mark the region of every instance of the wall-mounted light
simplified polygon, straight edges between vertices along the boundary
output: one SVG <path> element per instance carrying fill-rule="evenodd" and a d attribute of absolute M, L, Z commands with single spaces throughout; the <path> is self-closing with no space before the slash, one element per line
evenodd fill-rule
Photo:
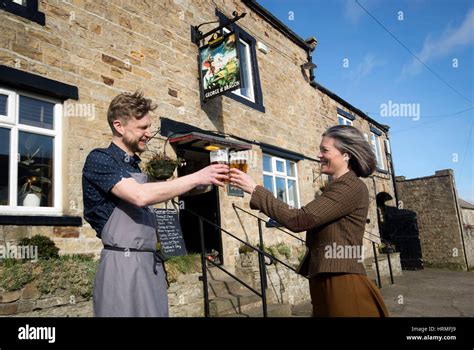
<path fill-rule="evenodd" d="M 268 53 L 268 49 L 266 45 L 262 42 L 259 41 L 257 44 L 257 49 L 263 53 L 266 54 Z"/>
<path fill-rule="evenodd" d="M 210 151 L 218 150 L 222 148 L 220 147 L 215 145 L 209 144 L 205 146 L 204 149 Z"/>

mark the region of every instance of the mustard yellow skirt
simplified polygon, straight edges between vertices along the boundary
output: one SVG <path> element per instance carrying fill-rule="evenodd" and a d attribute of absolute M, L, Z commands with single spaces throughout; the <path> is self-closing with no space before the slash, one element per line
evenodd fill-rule
<path fill-rule="evenodd" d="M 311 299 L 313 308 L 313 317 L 388 317 L 389 315 L 381 294 L 375 284 L 364 275 L 348 273 L 321 273 L 309 279 Z"/>

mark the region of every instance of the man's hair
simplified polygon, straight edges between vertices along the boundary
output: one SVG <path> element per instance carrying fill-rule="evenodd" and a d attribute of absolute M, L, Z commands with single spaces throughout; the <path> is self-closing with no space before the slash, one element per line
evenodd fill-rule
<path fill-rule="evenodd" d="M 151 100 L 144 97 L 142 91 L 136 90 L 133 94 L 125 92 L 118 95 L 112 100 L 108 108 L 107 117 L 109 125 L 114 135 L 118 134 L 113 125 L 114 120 L 121 120 L 126 125 L 128 121 L 132 118 L 140 119 L 146 115 L 149 111 L 153 111 L 158 107 Z"/>

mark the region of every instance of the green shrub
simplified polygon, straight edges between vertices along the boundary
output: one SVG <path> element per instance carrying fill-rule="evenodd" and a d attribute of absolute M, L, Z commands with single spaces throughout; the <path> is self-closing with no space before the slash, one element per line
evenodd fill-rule
<path fill-rule="evenodd" d="M 255 251 L 250 247 L 248 245 L 242 244 L 241 244 L 239 248 L 239 254 L 242 254 L 251 253 Z"/>
<path fill-rule="evenodd" d="M 94 261 L 94 254 L 67 254 L 69 255 L 65 255 L 61 256 L 61 259 L 65 261 L 70 261 L 68 260 L 84 262 L 90 261 Z"/>
<path fill-rule="evenodd" d="M 40 235 L 36 235 L 31 238 L 24 238 L 17 244 L 20 246 L 37 246 L 38 252 L 38 259 L 55 259 L 59 258 L 59 248 L 57 248 L 54 242 L 49 238 L 45 236 Z"/>
<path fill-rule="evenodd" d="M 27 283 L 31 282 L 34 278 L 34 265 L 30 263 L 15 263 L 10 266 L 6 266 L 2 268 L 0 275 L 0 287 L 6 291 L 13 291 L 18 290 L 24 287 Z"/>
<path fill-rule="evenodd" d="M 283 256 L 285 256 L 286 259 L 290 259 L 291 255 L 291 248 L 286 245 L 282 243 L 281 243 L 277 245 L 276 244 L 276 248 L 279 254 Z"/>
<path fill-rule="evenodd" d="M 38 276 L 38 289 L 42 295 L 67 295 L 89 299 L 92 295 L 93 284 L 98 263 L 91 258 L 78 255 L 64 256 L 59 259 L 40 260 L 41 271 L 42 270 L 41 276 Z"/>
<path fill-rule="evenodd" d="M 200 254 L 193 253 L 182 256 L 173 257 L 166 261 L 165 265 L 167 272 L 169 282 L 175 282 L 179 274 L 184 274 L 200 272 L 202 270 L 201 263 L 201 258 Z"/>
<path fill-rule="evenodd" d="M 0 263 L 2 267 L 8 268 L 20 262 L 20 261 L 14 258 L 7 257 L 0 260 Z"/>
<path fill-rule="evenodd" d="M 303 260 L 305 256 L 306 252 L 307 251 L 303 250 L 299 253 L 298 257 L 298 261 L 300 264 Z"/>

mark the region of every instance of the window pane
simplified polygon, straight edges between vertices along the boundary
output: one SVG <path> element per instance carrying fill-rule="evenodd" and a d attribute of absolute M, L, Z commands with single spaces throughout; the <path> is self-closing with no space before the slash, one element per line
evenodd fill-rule
<path fill-rule="evenodd" d="M 287 176 L 294 177 L 296 177 L 296 170 L 295 168 L 296 164 L 287 160 L 286 162 L 286 166 Z"/>
<path fill-rule="evenodd" d="M 24 96 L 20 96 L 20 101 L 19 122 L 22 124 L 38 127 L 49 129 L 53 129 L 54 125 L 53 122 L 54 108 L 54 104 L 52 103 Z"/>
<path fill-rule="evenodd" d="M 273 182 L 273 178 L 272 176 L 264 175 L 264 187 L 270 191 L 270 192 L 275 193 L 274 191 Z"/>
<path fill-rule="evenodd" d="M 0 128 L 0 205 L 9 205 L 9 176 L 10 146 L 10 129 Z"/>
<path fill-rule="evenodd" d="M 263 170 L 267 172 L 272 172 L 272 166 L 271 157 L 267 155 L 263 155 Z"/>
<path fill-rule="evenodd" d="M 13 0 L 13 2 L 23 6 L 26 6 L 26 1 L 28 0 Z"/>
<path fill-rule="evenodd" d="M 343 118 L 339 116 L 338 119 L 339 126 L 340 125 L 344 125 L 344 119 Z"/>
<path fill-rule="evenodd" d="M 277 172 L 281 172 L 283 173 L 285 172 L 284 167 L 284 162 L 277 160 L 276 161 L 276 170 Z"/>
<path fill-rule="evenodd" d="M 241 74 L 242 79 L 241 84 L 241 88 L 233 91 L 237 94 L 246 97 L 252 101 L 254 101 L 253 82 L 251 62 L 250 49 L 250 45 L 244 41 L 240 40 L 239 60 L 240 64 Z"/>
<path fill-rule="evenodd" d="M 48 136 L 39 135 L 25 132 L 19 132 L 19 147 L 18 145 L 20 159 L 18 165 L 18 205 L 23 206 L 44 206 L 53 207 L 53 188 L 52 184 L 53 178 L 53 138 Z"/>
<path fill-rule="evenodd" d="M 286 204 L 287 200 L 287 195 L 286 191 L 285 180 L 284 178 L 276 177 L 276 188 L 277 198 L 285 202 Z"/>
<path fill-rule="evenodd" d="M 372 133 L 371 138 L 371 143 L 373 151 L 376 157 L 377 165 L 377 166 L 379 169 L 383 169 L 382 156 L 381 150 L 380 147 L 380 142 L 379 137 Z"/>
<path fill-rule="evenodd" d="M 377 157 L 377 166 L 381 169 L 383 169 L 382 152 L 381 148 L 380 139 L 378 136 L 376 139 Z"/>
<path fill-rule="evenodd" d="M 3 94 L 0 94 L 0 115 L 2 115 L 6 116 L 8 113 L 7 104 L 8 100 L 8 96 Z"/>
<path fill-rule="evenodd" d="M 288 204 L 294 207 L 297 207 L 298 205 L 296 189 L 296 181 L 292 180 L 288 180 Z"/>

